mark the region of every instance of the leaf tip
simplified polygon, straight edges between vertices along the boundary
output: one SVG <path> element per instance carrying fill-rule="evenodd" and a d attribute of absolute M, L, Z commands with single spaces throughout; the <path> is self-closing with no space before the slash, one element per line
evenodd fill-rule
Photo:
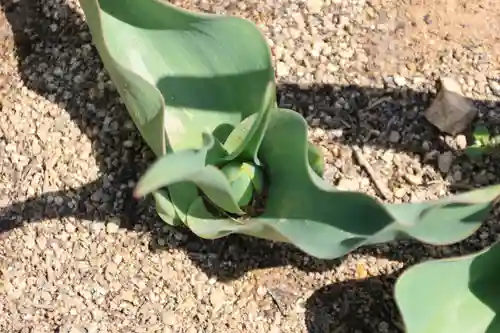
<path fill-rule="evenodd" d="M 136 199 L 140 199 L 143 195 L 143 194 L 140 187 L 137 186 L 134 190 L 133 193 L 133 198 Z"/>

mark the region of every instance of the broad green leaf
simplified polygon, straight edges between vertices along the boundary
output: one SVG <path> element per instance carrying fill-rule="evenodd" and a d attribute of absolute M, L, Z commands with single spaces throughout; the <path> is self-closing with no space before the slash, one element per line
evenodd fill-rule
<path fill-rule="evenodd" d="M 407 333 L 443 333 L 456 332 L 479 333 L 493 333 L 500 332 L 500 284 L 498 280 L 500 273 L 500 242 L 491 247 L 474 254 L 455 258 L 428 261 L 409 268 L 398 280 L 395 287 L 396 302 L 402 314 Z"/>
<path fill-rule="evenodd" d="M 107 43 L 107 39 L 104 35 L 103 24 L 98 0 L 81 0 L 80 3 L 93 38 L 93 42 L 97 49 L 106 69 L 117 89 L 130 115 L 144 139 L 156 155 L 160 156 L 166 152 L 168 144 L 164 129 L 165 118 L 164 115 L 164 101 L 157 88 L 138 73 L 135 72 L 123 66 L 112 57 L 115 52 L 110 52 Z"/>
<path fill-rule="evenodd" d="M 266 111 L 275 101 L 274 75 L 269 47 L 257 27 L 249 21 L 239 18 L 189 12 L 164 1 L 154 0 L 79 0 L 92 34 L 93 41 L 132 118 L 146 141 L 156 155 L 161 156 L 168 150 L 176 151 L 202 147 L 201 133 L 213 133 L 223 125 L 236 126 L 252 114 L 259 114 L 246 143 L 251 140 L 266 118 Z"/>
<path fill-rule="evenodd" d="M 199 191 L 195 184 L 191 182 L 184 182 L 174 183 L 167 187 L 170 197 L 170 201 L 174 207 L 177 214 L 180 219 L 184 224 L 187 218 L 187 213 L 189 208 L 192 204 L 199 196 Z M 163 204 L 157 201 L 156 204 Z"/>

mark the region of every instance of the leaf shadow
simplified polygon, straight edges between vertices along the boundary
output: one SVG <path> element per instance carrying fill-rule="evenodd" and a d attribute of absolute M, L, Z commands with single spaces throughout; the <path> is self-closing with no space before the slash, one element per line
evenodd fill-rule
<path fill-rule="evenodd" d="M 154 156 L 144 144 L 136 131 L 126 126 L 129 117 L 112 86 L 105 84 L 101 88 L 103 70 L 81 15 L 65 4 L 52 5 L 50 15 L 40 15 L 49 6 L 41 0 L 26 0 L 12 1 L 2 0 L 2 7 L 12 28 L 19 62 L 19 73 L 28 89 L 59 104 L 91 142 L 102 177 L 82 187 L 47 193 L 14 203 L 1 210 L 0 234 L 24 224 L 69 216 L 87 220 L 102 220 L 119 219 L 123 228 L 131 229 L 146 228 L 152 235 L 151 247 L 152 251 L 176 248 L 185 251 L 190 260 L 209 276 L 215 276 L 222 281 L 236 279 L 252 269 L 292 265 L 304 271 L 321 272 L 335 268 L 342 259 L 326 261 L 309 257 L 292 246 L 236 235 L 232 235 L 220 240 L 204 240 L 183 229 L 173 230 L 163 225 L 152 208 L 150 199 L 137 201 L 132 198 L 132 188 L 127 184 L 137 180 Z M 301 87 L 295 84 L 283 84 L 279 87 L 278 98 L 281 106 L 294 109 L 308 118 L 321 117 L 323 126 L 311 124 L 324 130 L 334 143 L 346 145 L 359 144 L 425 156 L 429 150 L 444 151 L 447 147 L 437 132 L 422 119 L 422 113 L 433 97 L 433 93 L 390 87 L 376 89 L 354 85 Z M 444 248 L 435 252 L 430 247 L 412 242 L 400 242 L 398 246 L 419 247 L 425 254 L 416 259 L 403 251 L 390 246 L 362 248 L 356 252 L 408 262 L 420 260 L 425 256 L 437 256 L 446 254 Z M 41 65 L 46 72 L 54 73 L 56 68 L 68 70 L 74 67 L 76 60 L 81 71 L 78 81 L 70 76 L 52 75 L 53 81 L 38 75 Z M 49 197 L 79 197 L 76 207 L 54 206 Z M 473 101 L 482 109 L 494 109 L 500 106 L 487 101 Z M 388 137 L 396 126 L 402 140 L 390 143 Z M 360 287 L 364 290 L 373 289 L 379 282 L 372 278 Z M 104 202 L 93 202 L 92 197 L 96 192 L 107 198 Z M 365 108 L 372 102 L 384 98 L 388 99 L 374 108 Z M 482 162 L 470 168 L 474 174 L 484 166 Z M 126 139 L 134 143 L 130 148 L 122 145 Z M 421 148 L 424 135 L 429 148 Z M 311 314 L 317 312 L 314 305 L 309 305 Z M 316 295 L 332 293 L 320 289 Z M 375 291 L 370 299 L 378 299 Z M 385 276 L 386 282 L 392 282 L 391 278 Z M 330 170 L 330 178 L 336 172 Z M 313 324 L 322 327 L 327 324 Z M 373 290 L 382 290 L 380 286 Z M 410 108 L 409 112 L 401 111 Z"/>
<path fill-rule="evenodd" d="M 79 188 L 48 192 L 11 205 L 3 211 L 0 231 L 5 232 L 26 222 L 37 222 L 47 219 L 74 216 L 80 219 L 95 219 L 106 220 L 118 216 L 124 225 L 132 225 L 137 218 L 137 202 L 126 189 L 129 181 L 137 178 L 136 161 L 140 160 L 139 156 L 150 153 L 142 146 L 127 148 L 121 144 L 126 140 L 136 141 L 140 140 L 134 132 L 126 129 L 125 120 L 117 116 L 123 111 L 117 101 L 117 96 L 105 87 L 103 92 L 98 86 L 104 82 L 97 79 L 103 75 L 102 68 L 91 47 L 91 39 L 82 17 L 66 4 L 51 7 L 40 1 L 2 1 L 2 8 L 11 27 L 18 61 L 18 70 L 26 87 L 36 93 L 57 103 L 68 113 L 69 117 L 92 142 L 93 154 L 104 176 Z M 80 198 L 74 207 L 53 204 L 53 198 Z M 109 213 L 118 205 L 120 214 Z M 89 48 L 89 57 L 83 52 L 86 44 Z M 92 195 L 101 197 L 103 201 L 92 200 Z M 39 14 L 45 10 L 52 10 L 49 15 Z M 81 71 L 76 75 L 70 71 L 76 69 Z M 116 160 L 120 161 L 118 166 Z"/>
<path fill-rule="evenodd" d="M 395 302 L 387 295 L 392 295 L 395 281 L 400 274 L 393 273 L 382 276 L 354 279 L 327 285 L 314 291 L 312 295 L 305 302 L 305 322 L 308 333 L 334 332 L 339 333 L 370 333 L 375 331 L 386 332 L 403 332 L 401 320 Z M 379 319 L 378 323 L 373 321 L 373 317 Z"/>

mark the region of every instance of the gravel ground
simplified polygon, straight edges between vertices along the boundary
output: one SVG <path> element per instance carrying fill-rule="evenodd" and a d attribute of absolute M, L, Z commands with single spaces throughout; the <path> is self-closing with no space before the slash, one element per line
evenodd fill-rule
<path fill-rule="evenodd" d="M 184 231 L 167 229 L 156 217 L 149 200 L 135 201 L 130 197 L 134 183 L 153 157 L 143 144 L 98 59 L 76 0 L 0 0 L 3 11 L 0 17 L 0 152 L 4 157 L 0 166 L 0 297 L 0 332 L 223 332 L 371 332 L 402 332 L 401 321 L 392 297 L 393 282 L 403 268 L 419 261 L 475 251 L 495 241 L 500 230 L 494 214 L 480 231 L 462 243 L 448 247 L 433 247 L 407 242 L 361 249 L 338 260 L 322 261 L 306 256 L 292 247 L 238 236 L 216 241 L 201 240 Z M 492 156 L 472 164 L 457 151 L 466 145 L 466 136 L 443 136 L 423 120 L 422 114 L 436 94 L 435 81 L 441 75 L 456 75 L 467 97 L 473 100 L 479 111 L 479 119 L 494 127 L 499 123 L 500 97 L 500 43 L 497 33 L 500 23 L 500 3 L 493 1 L 395 1 L 336 0 L 303 2 L 297 0 L 236 2 L 196 0 L 177 3 L 186 8 L 243 16 L 254 20 L 266 35 L 274 52 L 281 105 L 292 108 L 305 115 L 310 125 L 310 138 L 324 148 L 328 164 L 327 179 L 339 187 L 367 192 L 385 201 L 396 202 L 436 198 L 456 191 L 498 182 L 499 157 Z"/>

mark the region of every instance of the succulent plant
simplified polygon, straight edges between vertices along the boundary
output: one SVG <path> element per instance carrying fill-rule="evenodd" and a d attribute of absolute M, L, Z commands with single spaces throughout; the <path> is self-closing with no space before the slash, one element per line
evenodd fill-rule
<path fill-rule="evenodd" d="M 310 255 L 320 258 L 337 258 L 361 246 L 403 239 L 413 239 L 435 245 L 457 242 L 474 233 L 485 219 L 500 191 L 500 186 L 493 186 L 432 201 L 398 204 L 382 203 L 366 194 L 336 189 L 321 178 L 325 168 L 321 151 L 307 140 L 307 123 L 299 113 L 277 106 L 275 81 L 270 50 L 264 37 L 253 23 L 240 18 L 189 12 L 162 0 L 80 0 L 98 52 L 128 111 L 145 141 L 158 158 L 141 178 L 135 190 L 136 197 L 153 194 L 159 217 L 171 225 L 184 225 L 201 237 L 214 239 L 238 233 L 275 241 L 291 243 Z M 396 288 L 396 296 L 410 333 L 449 331 L 470 317 L 453 315 L 454 321 L 432 318 L 429 304 L 440 292 L 424 294 L 428 278 L 450 263 L 432 262 L 411 269 L 403 275 Z M 488 320 L 492 317 L 485 307 L 477 307 L 477 320 Z M 456 290 L 467 290 L 466 277 L 455 275 L 449 279 L 462 279 Z M 457 260 L 461 266 L 474 267 L 466 258 Z M 430 329 L 434 322 L 441 328 Z M 429 300 L 422 300 L 422 295 L 429 295 Z M 466 332 L 487 332 L 471 329 Z M 419 298 L 418 306 L 411 300 Z M 450 311 L 458 308 L 449 304 Z"/>

